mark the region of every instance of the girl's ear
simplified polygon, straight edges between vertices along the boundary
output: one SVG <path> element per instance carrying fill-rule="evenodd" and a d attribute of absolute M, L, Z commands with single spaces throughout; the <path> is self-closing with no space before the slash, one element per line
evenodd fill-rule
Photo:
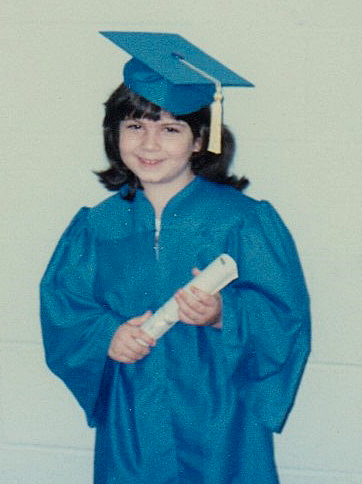
<path fill-rule="evenodd" d="M 193 152 L 199 152 L 201 149 L 202 144 L 202 140 L 201 136 L 197 138 L 194 141 Z"/>
<path fill-rule="evenodd" d="M 205 137 L 207 136 L 205 127 L 201 127 L 200 134 L 194 141 L 194 147 L 193 152 L 200 152 L 202 149 L 205 143 Z"/>

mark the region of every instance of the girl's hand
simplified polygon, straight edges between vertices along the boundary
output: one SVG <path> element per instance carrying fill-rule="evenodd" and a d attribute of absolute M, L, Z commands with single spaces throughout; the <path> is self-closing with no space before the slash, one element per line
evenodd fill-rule
<path fill-rule="evenodd" d="M 190 287 L 191 294 L 182 289 L 178 290 L 174 296 L 179 306 L 179 316 L 181 321 L 187 324 L 204 326 L 202 325 L 212 325 L 216 328 L 221 328 L 222 299 L 220 294 L 211 295 L 193 286 Z M 196 267 L 192 271 L 194 276 L 198 275 L 200 272 Z"/>
<path fill-rule="evenodd" d="M 141 316 L 133 318 L 122 324 L 115 333 L 108 350 L 108 356 L 114 360 L 121 363 L 133 363 L 141 359 L 150 352 L 150 346 L 154 346 L 156 344 L 155 340 L 139 327 L 151 316 L 151 311 L 148 311 Z"/>

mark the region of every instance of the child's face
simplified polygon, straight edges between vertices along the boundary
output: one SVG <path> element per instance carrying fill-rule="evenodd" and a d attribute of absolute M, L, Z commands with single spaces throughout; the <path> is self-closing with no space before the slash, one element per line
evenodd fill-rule
<path fill-rule="evenodd" d="M 144 188 L 149 184 L 178 182 L 187 184 L 192 176 L 189 160 L 192 153 L 199 150 L 201 143 L 200 139 L 194 140 L 190 126 L 186 122 L 177 120 L 169 113 L 162 111 L 160 119 L 155 121 L 144 118 L 140 119 L 124 119 L 120 125 L 120 138 L 119 145 L 121 157 L 124 163 L 140 180 Z"/>

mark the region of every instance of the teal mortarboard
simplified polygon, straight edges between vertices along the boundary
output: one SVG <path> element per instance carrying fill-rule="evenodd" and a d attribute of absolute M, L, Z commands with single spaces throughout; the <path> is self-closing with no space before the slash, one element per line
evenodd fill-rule
<path fill-rule="evenodd" d="M 101 32 L 101 34 L 131 55 L 132 59 L 125 64 L 123 73 L 125 85 L 134 92 L 176 116 L 191 113 L 211 104 L 211 116 L 210 137 L 208 150 L 220 154 L 222 114 L 222 86 L 253 87 L 252 83 L 243 78 L 210 56 L 178 34 L 141 32 L 113 32 Z"/>

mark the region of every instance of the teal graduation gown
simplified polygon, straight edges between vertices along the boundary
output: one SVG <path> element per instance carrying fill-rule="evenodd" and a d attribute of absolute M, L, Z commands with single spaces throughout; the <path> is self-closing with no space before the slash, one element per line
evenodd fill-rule
<path fill-rule="evenodd" d="M 132 201 L 126 201 L 117 193 L 95 207 L 81 209 L 61 238 L 41 282 L 41 319 L 47 363 L 52 371 L 64 381 L 85 411 L 89 425 L 96 427 L 94 483 L 102 484 L 276 484 L 278 480 L 273 455 L 272 432 L 280 432 L 291 408 L 310 348 L 309 300 L 296 250 L 290 234 L 274 209 L 268 202 L 253 200 L 231 187 L 212 183 L 198 177 L 171 199 L 163 211 L 160 235 L 155 248 L 155 220 L 153 207 L 140 189 Z M 159 340 L 148 356 L 133 364 L 118 363 L 108 357 L 107 352 L 112 336 L 120 324 L 150 309 L 154 311 L 190 279 L 193 266 L 202 269 L 220 254 L 227 252 L 238 264 L 239 278 L 222 290 L 223 310 L 223 330 L 178 323 Z"/>

